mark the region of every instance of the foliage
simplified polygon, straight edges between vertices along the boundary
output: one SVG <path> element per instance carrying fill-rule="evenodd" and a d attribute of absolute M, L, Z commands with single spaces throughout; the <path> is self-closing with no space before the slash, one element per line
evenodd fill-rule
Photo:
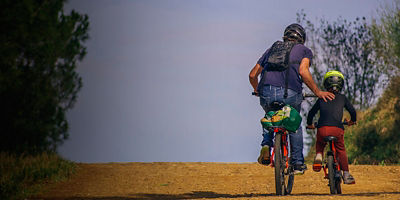
<path fill-rule="evenodd" d="M 65 114 L 74 104 L 82 84 L 81 78 L 76 72 L 76 62 L 82 60 L 86 53 L 86 49 L 81 43 L 88 39 L 88 16 L 73 11 L 68 15 L 64 14 L 63 8 L 64 0 L 26 0 L 22 1 L 4 0 L 0 2 L 0 7 L 4 8 L 0 14 L 0 20 L 4 31 L 0 31 L 0 111 L 0 151 L 5 151 L 21 153 L 36 153 L 50 150 L 54 151 L 59 144 L 68 137 L 68 125 Z"/>
<path fill-rule="evenodd" d="M 75 164 L 65 160 L 53 153 L 49 154 L 45 153 L 39 154 L 35 156 L 17 156 L 13 154 L 9 154 L 4 152 L 0 152 L 0 199 L 24 199 L 38 192 L 42 183 L 62 180 L 72 174 L 75 169 Z"/>
<path fill-rule="evenodd" d="M 372 22 L 372 26 L 373 42 L 378 56 L 384 60 L 389 72 L 398 72 L 400 65 L 400 11 L 400 1 L 398 0 L 391 5 L 387 5 L 382 8 L 379 11 L 381 18 L 377 20 L 375 18 Z M 397 75 L 397 73 L 390 73 L 393 77 Z"/>
<path fill-rule="evenodd" d="M 349 160 L 354 163 L 365 164 L 378 164 L 383 162 L 387 164 L 396 163 L 400 163 L 400 135 L 397 133 L 400 128 L 400 77 L 394 77 L 375 107 L 364 112 L 362 116 L 360 117 L 358 125 L 351 128 L 346 131 L 345 138 Z"/>
<path fill-rule="evenodd" d="M 305 14 L 301 12 L 298 15 L 298 22 L 304 25 L 308 35 L 307 45 L 311 47 L 314 53 L 313 65 L 311 67 L 313 76 L 320 86 L 322 86 L 323 76 L 328 70 L 337 70 L 342 72 L 345 77 L 345 86 L 343 92 L 356 108 L 363 109 L 367 108 L 375 102 L 377 95 L 385 85 L 387 78 L 384 72 L 385 67 L 381 59 L 376 56 L 372 40 L 372 34 L 369 26 L 366 21 L 366 18 L 358 18 L 354 21 L 350 21 L 340 18 L 333 22 L 321 19 L 317 27 L 311 21 L 307 20 Z"/>

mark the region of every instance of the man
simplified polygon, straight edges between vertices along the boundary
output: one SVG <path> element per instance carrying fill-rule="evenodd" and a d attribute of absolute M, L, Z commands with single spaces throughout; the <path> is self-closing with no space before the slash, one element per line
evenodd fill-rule
<path fill-rule="evenodd" d="M 302 83 L 304 82 L 316 96 L 323 99 L 325 101 L 332 100 L 336 97 L 333 93 L 322 91 L 318 88 L 313 79 L 309 70 L 312 60 L 313 55 L 311 50 L 304 46 L 306 35 L 304 28 L 298 24 L 291 24 L 285 29 L 283 38 L 284 42 L 293 42 L 294 44 L 291 48 L 289 55 L 288 69 L 284 71 L 273 71 L 267 70 L 269 65 L 267 61 L 270 55 L 271 48 L 267 49 L 266 51 L 258 61 L 249 74 L 249 79 L 256 95 L 260 97 L 260 104 L 266 113 L 271 110 L 270 103 L 274 101 L 280 101 L 290 105 L 300 112 L 301 107 L 301 103 L 303 99 L 302 92 Z M 302 128 L 300 127 L 296 133 L 289 133 L 291 149 L 291 157 L 290 164 L 294 166 L 294 174 L 304 174 L 304 170 L 306 170 L 306 166 L 304 165 Z M 270 156 L 270 147 L 273 147 L 273 134 L 264 129 L 263 136 L 262 146 L 258 160 L 259 164 L 269 164 Z M 262 74 L 262 79 L 258 83 L 258 76 Z M 286 75 L 288 76 L 286 80 Z"/>

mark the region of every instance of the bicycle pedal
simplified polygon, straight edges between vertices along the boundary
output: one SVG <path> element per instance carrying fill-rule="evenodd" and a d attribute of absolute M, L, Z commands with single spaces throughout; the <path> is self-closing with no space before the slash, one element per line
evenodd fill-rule
<path fill-rule="evenodd" d="M 322 164 L 313 164 L 312 168 L 313 166 L 313 171 L 317 172 L 321 171 L 322 167 Z"/>

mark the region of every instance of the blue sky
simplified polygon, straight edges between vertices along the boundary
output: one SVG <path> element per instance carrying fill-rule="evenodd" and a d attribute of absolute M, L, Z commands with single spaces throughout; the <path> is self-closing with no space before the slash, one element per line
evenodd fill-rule
<path fill-rule="evenodd" d="M 189 162 L 255 162 L 259 151 L 262 131 L 259 121 L 263 114 L 257 98 L 250 95 L 252 90 L 248 80 L 248 73 L 265 50 L 275 41 L 281 38 L 284 28 L 291 23 L 296 22 L 296 13 L 303 9 L 309 19 L 325 18 L 332 21 L 340 17 L 351 20 L 364 15 L 369 19 L 376 15 L 376 9 L 382 4 L 377 0 L 340 0 L 334 1 L 312 0 L 296 1 L 284 0 L 278 1 L 242 0 L 109 0 L 69 0 L 65 7 L 66 12 L 72 9 L 89 15 L 90 25 L 90 38 L 86 43 L 89 53 L 77 67 L 84 84 L 75 107 L 67 113 L 70 126 L 70 138 L 59 148 L 59 152 L 68 159 L 79 162 L 162 162 L 166 161 Z"/>

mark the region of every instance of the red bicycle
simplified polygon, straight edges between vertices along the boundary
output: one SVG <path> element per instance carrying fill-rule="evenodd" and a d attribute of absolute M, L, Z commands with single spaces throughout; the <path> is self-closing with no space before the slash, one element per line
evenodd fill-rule
<path fill-rule="evenodd" d="M 329 144 L 329 149 L 326 153 L 326 156 L 325 165 L 321 165 L 322 168 L 324 172 L 324 178 L 329 180 L 330 193 L 333 194 L 342 194 L 341 187 L 342 179 L 342 175 L 341 171 L 337 158 L 337 153 L 335 148 L 335 144 L 337 140 L 338 139 L 334 136 L 326 136 L 323 140 Z M 348 125 L 347 120 L 343 121 L 345 122 L 341 122 L 345 125 Z M 316 127 L 316 124 L 313 126 Z"/>
<path fill-rule="evenodd" d="M 275 168 L 275 177 L 276 195 L 286 195 L 291 193 L 293 187 L 294 181 L 294 170 L 293 166 L 289 164 L 289 160 L 290 160 L 289 156 L 288 139 L 288 131 L 284 127 L 279 126 L 275 127 L 268 127 L 269 131 L 274 133 L 274 137 L 275 139 L 274 143 L 274 147 L 271 154 L 270 161 L 270 166 Z M 284 103 L 276 101 L 271 103 L 272 111 L 277 111 L 283 108 L 285 105 Z"/>

